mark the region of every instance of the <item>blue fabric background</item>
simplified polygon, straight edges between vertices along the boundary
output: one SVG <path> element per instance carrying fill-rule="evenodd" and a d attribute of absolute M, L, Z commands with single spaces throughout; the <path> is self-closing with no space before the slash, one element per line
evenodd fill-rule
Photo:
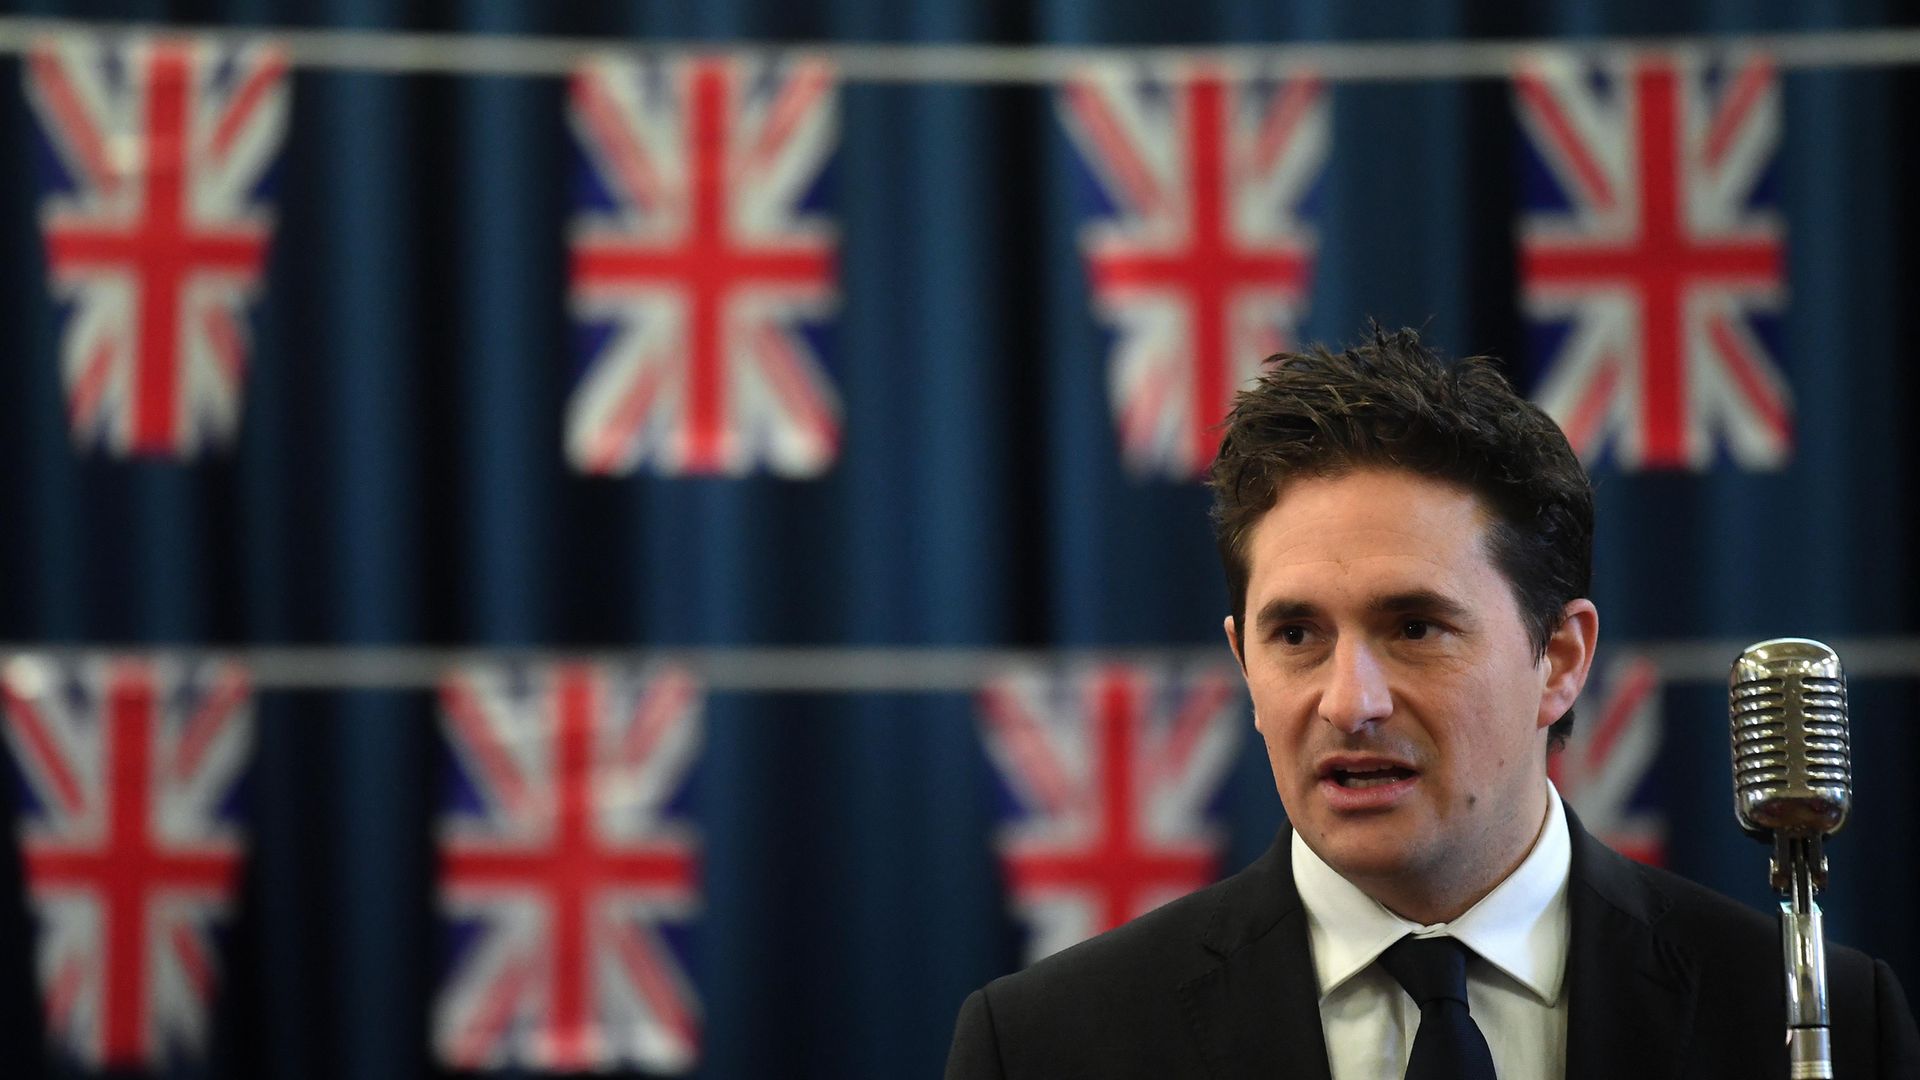
<path fill-rule="evenodd" d="M 225 644 L 1185 646 L 1217 643 L 1224 602 L 1198 485 L 1138 484 L 1120 474 L 1106 404 L 1103 346 L 1074 244 L 1071 151 L 1039 87 L 846 85 L 838 175 L 843 293 L 836 360 L 848 422 L 841 462 L 820 482 L 579 478 L 562 461 L 559 417 L 571 367 L 563 299 L 567 150 L 558 80 L 297 73 L 277 237 L 238 447 L 197 465 L 118 464 L 72 452 L 63 419 L 16 62 L 0 66 L 0 262 L 0 641 Z M 1017 962 L 989 847 L 993 790 L 964 695 L 719 695 L 712 701 L 698 812 L 706 834 L 707 914 L 698 934 L 709 1077 L 893 1077 L 937 1075 L 963 994 Z M 1912 297 L 1912 72 L 1790 72 L 1783 175 L 1792 300 L 1782 329 L 1801 421 L 1794 465 L 1776 476 L 1601 476 L 1598 591 L 1607 641 L 1914 634 L 1911 347 L 1901 326 Z M 262 702 L 256 837 L 210 1075 L 385 1080 L 431 1075 L 426 1014 L 435 971 L 429 830 L 437 743 L 426 694 L 272 694 Z M 1556 3 L 1522 18 L 1502 5 L 1393 0 L 1376 3 L 915 3 L 579 5 L 233 0 L 229 2 L 9 4 L 9 12 L 197 23 L 604 35 L 610 44 L 641 39 L 1135 44 L 1676 33 L 1868 26 L 1906 12 L 1871 3 Z M 1448 353 L 1495 352 L 1528 378 L 1513 269 L 1514 129 L 1503 84 L 1477 81 L 1338 84 L 1310 338 L 1350 340 L 1367 318 L 1416 326 Z M 1834 846 L 1829 936 L 1882 953 L 1920 991 L 1913 680 L 1854 680 L 1857 821 Z M 1688 685 L 1667 695 L 1668 745 L 1657 777 L 1671 801 L 1677 868 L 1761 904 L 1765 856 L 1731 827 L 1722 690 Z M 1281 815 L 1252 732 L 1227 796 L 1236 867 L 1265 848 Z M 17 900 L 1 934 L 10 1061 L 35 1044 Z"/>

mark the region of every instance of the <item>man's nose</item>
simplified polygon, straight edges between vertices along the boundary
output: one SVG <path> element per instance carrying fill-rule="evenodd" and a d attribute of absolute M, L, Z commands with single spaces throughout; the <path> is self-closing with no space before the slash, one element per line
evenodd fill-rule
<path fill-rule="evenodd" d="M 1327 682 L 1320 700 L 1320 712 L 1323 719 L 1345 733 L 1356 733 L 1368 725 L 1385 720 L 1392 712 L 1391 695 L 1380 659 L 1366 643 L 1349 639 L 1338 642 L 1334 650 Z"/>

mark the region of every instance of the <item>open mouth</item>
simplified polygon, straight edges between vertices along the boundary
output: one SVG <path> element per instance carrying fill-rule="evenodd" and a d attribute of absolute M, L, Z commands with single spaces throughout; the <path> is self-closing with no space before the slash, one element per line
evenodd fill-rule
<path fill-rule="evenodd" d="M 1330 770 L 1329 778 L 1343 788 L 1360 789 L 1383 786 L 1414 777 L 1414 771 L 1406 768 L 1390 765 L 1362 767 L 1335 767 Z"/>

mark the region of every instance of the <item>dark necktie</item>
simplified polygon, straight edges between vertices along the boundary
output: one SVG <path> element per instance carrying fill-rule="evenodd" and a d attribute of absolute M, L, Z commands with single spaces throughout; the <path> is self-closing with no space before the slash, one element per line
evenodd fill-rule
<path fill-rule="evenodd" d="M 1487 1041 L 1470 1015 L 1466 986 L 1467 947 L 1450 937 L 1418 939 L 1407 936 L 1385 950 L 1379 961 L 1420 1007 L 1421 1017 L 1405 1076 L 1407 1080 L 1497 1080 Z"/>

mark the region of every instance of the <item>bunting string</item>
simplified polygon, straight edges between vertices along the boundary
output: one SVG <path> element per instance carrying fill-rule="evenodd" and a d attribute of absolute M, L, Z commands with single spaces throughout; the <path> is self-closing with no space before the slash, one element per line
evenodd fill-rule
<path fill-rule="evenodd" d="M 1180 646 L 1126 649 L 1047 648 L 793 647 L 586 649 L 570 650 L 501 648 L 370 646 L 157 647 L 146 645 L 38 645 L 13 643 L 0 645 L 0 666 L 24 657 L 68 660 L 104 654 L 143 654 L 156 659 L 194 663 L 222 662 L 240 665 L 257 691 L 393 691 L 438 689 L 449 672 L 479 665 L 572 663 L 634 665 L 661 663 L 684 669 L 713 693 L 969 693 L 989 685 L 1011 670 L 1041 666 L 1168 665 L 1188 670 L 1232 667 L 1223 647 Z M 1653 662 L 1669 685 L 1724 683 L 1730 662 L 1749 642 L 1713 639 L 1674 639 L 1632 643 L 1632 652 Z M 1831 638 L 1853 679 L 1896 679 L 1920 677 L 1920 637 Z"/>
<path fill-rule="evenodd" d="M 1545 52 L 1588 59 L 1623 50 L 1689 50 L 1705 48 L 1768 53 L 1781 70 L 1876 68 L 1920 63 L 1920 29 L 1837 30 L 1748 35 L 1386 42 L 1120 48 L 1064 46 L 842 44 L 720 41 L 624 41 L 614 37 L 567 37 L 526 35 L 170 25 L 0 16 L 0 55 L 24 53 L 45 34 L 189 34 L 231 46 L 270 42 L 284 51 L 295 68 L 365 73 L 540 77 L 570 77 L 582 63 L 614 49 L 640 59 L 709 48 L 805 52 L 831 62 L 844 82 L 898 84 L 1058 85 L 1072 80 L 1090 66 L 1119 61 L 1152 64 L 1181 61 L 1233 66 L 1255 63 L 1280 75 L 1309 73 L 1328 81 L 1389 82 L 1508 78 L 1530 58 Z"/>

